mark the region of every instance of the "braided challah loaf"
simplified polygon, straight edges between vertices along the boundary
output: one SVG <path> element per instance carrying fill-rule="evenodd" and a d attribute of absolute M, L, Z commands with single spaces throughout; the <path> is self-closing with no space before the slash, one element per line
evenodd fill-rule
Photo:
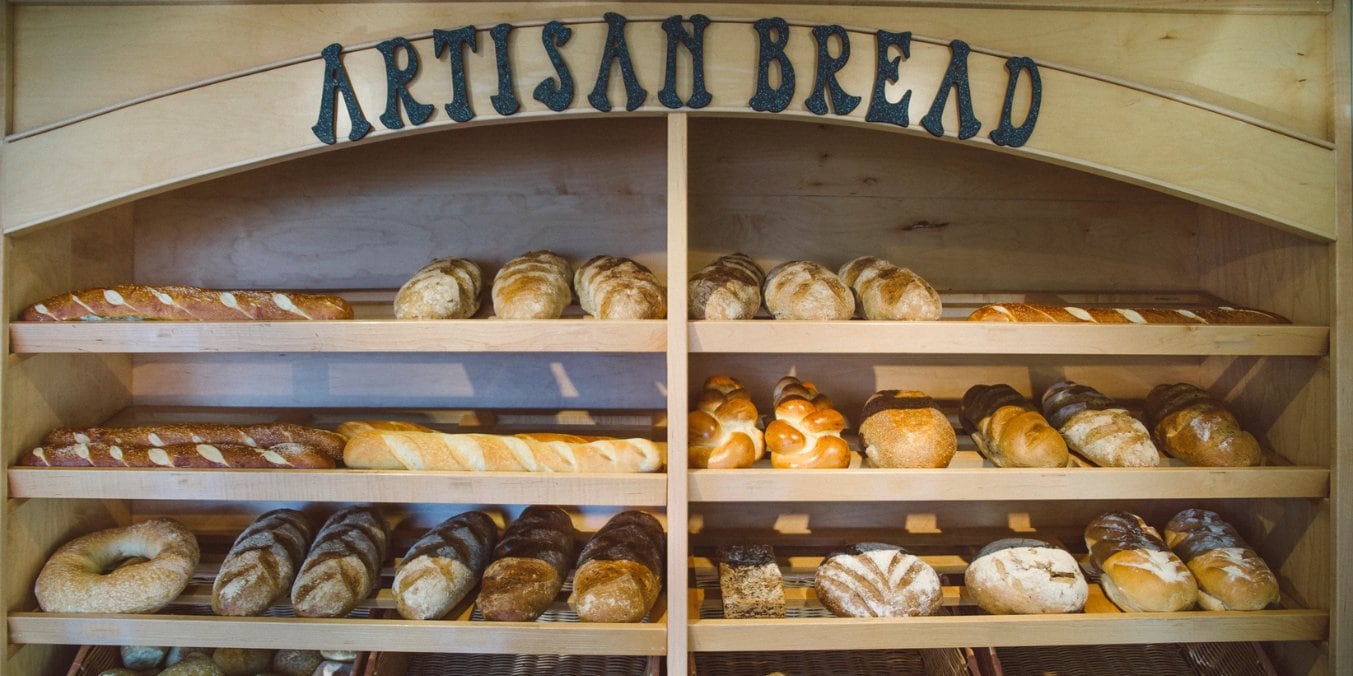
<path fill-rule="evenodd" d="M 719 258 L 693 275 L 689 283 L 689 316 L 693 319 L 724 320 L 752 319 L 761 306 L 761 286 L 765 280 L 765 273 L 750 257 L 740 253 L 734 253 Z"/>
<path fill-rule="evenodd" d="M 649 269 L 631 259 L 602 255 L 594 257 L 579 267 L 574 276 L 574 284 L 582 310 L 600 319 L 661 319 L 666 317 L 665 290 Z"/>
<path fill-rule="evenodd" d="M 707 379 L 697 401 L 697 410 L 691 412 L 688 420 L 689 464 L 695 468 L 738 468 L 749 467 L 763 456 L 765 447 L 764 435 L 757 425 L 758 413 L 748 394 L 735 379 L 717 374 Z"/>
<path fill-rule="evenodd" d="M 766 443 L 771 452 L 772 465 L 777 468 L 844 468 L 850 465 L 852 453 L 847 443 L 840 435 L 846 425 L 845 417 L 833 408 L 829 399 L 819 393 L 811 383 L 790 376 L 781 379 L 774 388 L 775 413 L 776 419 L 767 426 L 765 435 Z"/>

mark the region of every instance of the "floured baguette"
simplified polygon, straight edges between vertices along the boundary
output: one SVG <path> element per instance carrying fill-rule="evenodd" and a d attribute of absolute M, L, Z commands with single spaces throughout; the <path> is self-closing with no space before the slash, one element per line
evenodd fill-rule
<path fill-rule="evenodd" d="M 645 439 L 601 439 L 589 441 L 543 440 L 527 435 L 457 434 L 409 431 L 376 431 L 358 433 L 348 441 L 344 453 L 345 464 L 352 468 L 452 471 L 507 471 L 604 473 L 661 471 L 665 462 L 666 444 Z"/>
<path fill-rule="evenodd" d="M 1227 307 L 1182 309 L 1143 307 L 1118 308 L 1064 306 L 1019 303 L 985 305 L 972 312 L 967 319 L 971 321 L 1129 324 L 1288 324 L 1287 319 L 1274 314 L 1252 309 Z"/>

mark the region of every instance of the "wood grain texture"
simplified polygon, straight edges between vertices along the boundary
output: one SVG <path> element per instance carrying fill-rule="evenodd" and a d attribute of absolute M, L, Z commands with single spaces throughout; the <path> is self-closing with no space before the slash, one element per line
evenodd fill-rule
<path fill-rule="evenodd" d="M 668 471 L 667 517 L 670 523 L 684 524 L 688 521 L 689 479 L 685 469 L 688 464 L 688 411 L 684 395 L 689 389 L 689 359 L 687 322 L 689 303 L 685 272 L 688 268 L 689 238 L 690 123 L 685 113 L 668 116 L 667 137 L 667 249 L 669 256 L 667 275 L 667 372 L 666 376 Z M 665 579 L 669 581 L 665 592 L 670 626 L 685 628 L 689 621 L 683 585 L 670 583 L 687 578 L 688 540 L 686 528 L 668 530 Z M 688 633 L 683 630 L 668 632 L 666 637 L 667 673 L 685 673 L 694 666 L 688 663 Z"/>

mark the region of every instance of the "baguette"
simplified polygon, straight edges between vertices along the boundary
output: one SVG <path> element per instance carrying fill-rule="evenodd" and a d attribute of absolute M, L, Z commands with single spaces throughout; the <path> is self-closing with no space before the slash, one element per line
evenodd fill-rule
<path fill-rule="evenodd" d="M 401 421 L 377 420 L 350 420 L 339 424 L 336 428 L 336 432 L 346 440 L 362 432 L 373 431 L 411 431 L 432 432 L 436 430 L 417 423 Z"/>
<path fill-rule="evenodd" d="M 388 527 L 382 517 L 369 507 L 354 506 L 341 510 L 330 517 L 316 536 L 297 574 L 291 590 L 292 607 L 299 617 L 344 617 L 373 592 L 379 580 L 380 569 L 385 557 L 388 539 Z"/>
<path fill-rule="evenodd" d="M 547 249 L 526 253 L 506 263 L 495 275 L 491 291 L 491 296 L 495 316 L 506 319 L 552 319 L 560 317 L 572 298 L 570 283 L 572 273 L 568 261 Z"/>
<path fill-rule="evenodd" d="M 939 294 L 923 278 L 906 268 L 902 268 L 884 260 L 867 256 L 854 259 L 841 267 L 838 274 L 842 281 L 855 292 L 856 301 L 862 309 L 866 320 L 904 320 L 913 321 L 936 320 L 941 318 L 942 304 Z"/>
<path fill-rule="evenodd" d="M 578 558 L 569 605 L 584 622 L 640 622 L 657 601 L 662 585 L 666 544 L 666 538 L 662 526 L 653 516 L 641 511 L 625 511 L 611 518 L 584 546 Z"/>
<path fill-rule="evenodd" d="M 1177 555 L 1171 552 L 1157 532 L 1136 515 L 1125 512 L 1113 512 L 1100 515 L 1087 526 L 1084 536 L 1094 570 L 1101 571 L 1100 583 L 1107 597 L 1123 610 L 1129 612 L 1168 612 L 1189 609 L 1197 602 L 1198 588 L 1193 575 Z"/>
<path fill-rule="evenodd" d="M 1146 423 L 1159 447 L 1172 456 L 1196 466 L 1253 466 L 1262 463 L 1262 451 L 1256 439 L 1249 433 L 1241 429 L 1237 420 L 1219 401 L 1195 386 L 1183 383 L 1160 385 L 1152 389 L 1145 400 L 1144 415 Z"/>
<path fill-rule="evenodd" d="M 264 448 L 234 444 L 187 443 L 164 446 L 122 446 L 106 443 L 92 442 L 62 446 L 47 446 L 34 448 L 20 458 L 19 464 L 27 466 L 72 467 L 187 468 L 272 469 L 332 469 L 336 465 L 331 457 L 305 445 L 293 443 L 284 443 Z"/>
<path fill-rule="evenodd" d="M 552 440 L 548 437 L 535 438 L 531 435 L 449 434 L 436 432 L 398 431 L 369 431 L 357 434 L 348 441 L 344 453 L 345 463 L 352 468 L 452 471 L 505 471 L 597 473 L 658 472 L 664 467 L 666 444 L 645 439 L 601 439 L 589 441 Z"/>
<path fill-rule="evenodd" d="M 776 320 L 850 320 L 856 308 L 853 293 L 832 271 L 813 261 L 796 260 L 787 262 L 777 266 L 767 273 L 763 291 L 763 295 L 767 309 Z"/>
<path fill-rule="evenodd" d="M 498 537 L 498 527 L 486 513 L 471 510 L 450 518 L 426 533 L 407 551 L 396 572 L 392 587 L 398 612 L 406 619 L 441 619 L 460 603 L 476 584 L 483 573 Z"/>
<path fill-rule="evenodd" d="M 688 421 L 688 461 L 692 468 L 748 468 L 763 456 L 765 448 L 764 435 L 757 427 L 758 412 L 745 389 L 731 377 L 716 375 L 707 379 L 697 402 L 697 409 L 691 412 Z"/>
<path fill-rule="evenodd" d="M 1093 388 L 1068 381 L 1056 383 L 1044 393 L 1042 401 L 1044 415 L 1052 425 L 1060 431 L 1070 448 L 1097 465 L 1109 467 L 1149 467 L 1159 465 L 1159 453 L 1152 442 L 1149 433 L 1141 422 L 1134 418 L 1120 405 Z"/>
<path fill-rule="evenodd" d="M 476 606 L 486 621 L 532 621 L 551 606 L 563 585 L 575 552 L 574 532 L 571 519 L 561 508 L 549 506 L 530 506 L 510 525 L 494 550 L 493 561 L 485 570 Z"/>
<path fill-rule="evenodd" d="M 353 318 L 351 306 L 339 296 L 262 290 L 218 290 L 184 286 L 155 286 L 136 284 L 127 284 L 108 287 L 90 288 L 48 298 L 23 310 L 18 318 L 22 321 L 128 320 L 200 321 L 231 321 L 340 320 Z"/>
<path fill-rule="evenodd" d="M 973 437 L 980 452 L 996 467 L 1066 467 L 1069 461 L 1068 448 L 1064 439 L 1035 408 L 1028 400 L 1008 385 L 979 385 L 969 388 L 962 400 L 960 418 L 965 430 Z"/>
<path fill-rule="evenodd" d="M 479 310 L 482 285 L 482 274 L 478 265 L 470 260 L 448 257 L 434 260 L 421 268 L 398 290 L 394 303 L 394 314 L 397 319 L 463 319 L 472 317 Z"/>
<path fill-rule="evenodd" d="M 662 319 L 666 317 L 666 291 L 648 268 L 628 258 L 602 255 L 589 259 L 574 273 L 574 284 L 581 307 L 588 314 L 600 319 Z"/>
<path fill-rule="evenodd" d="M 261 616 L 273 602 L 289 591 L 298 568 L 305 556 L 312 533 L 310 524 L 301 512 L 280 508 L 261 515 L 238 536 L 222 563 L 213 584 L 211 606 L 215 614 L 225 616 Z"/>
<path fill-rule="evenodd" d="M 967 317 L 971 321 L 1084 323 L 1119 324 L 1287 324 L 1289 320 L 1277 315 L 1253 309 L 1226 307 L 1182 309 L 1143 307 L 1119 308 L 1060 306 L 1038 304 L 1013 303 L 986 305 L 975 310 Z"/>
<path fill-rule="evenodd" d="M 765 442 L 771 453 L 772 466 L 776 468 L 847 468 L 850 464 L 852 453 L 848 444 L 840 435 L 847 425 L 844 416 L 833 408 L 830 399 L 820 394 L 812 383 L 790 376 L 781 379 L 774 388 L 775 418 L 765 429 Z"/>
<path fill-rule="evenodd" d="M 1199 605 L 1206 610 L 1259 610 L 1279 601 L 1279 585 L 1272 571 L 1231 525 L 1214 512 L 1198 509 L 1187 509 L 1174 516 L 1165 528 L 1165 540 L 1169 547 L 1186 565 L 1197 581 Z"/>
<path fill-rule="evenodd" d="M 692 320 L 733 320 L 752 319 L 757 313 L 761 305 L 761 287 L 765 280 L 765 273 L 750 257 L 740 253 L 734 253 L 719 258 L 691 276 L 689 284 L 689 315 Z"/>
<path fill-rule="evenodd" d="M 946 468 L 958 450 L 956 435 L 946 416 L 938 410 L 931 398 L 918 391 L 885 390 L 877 392 L 866 401 L 861 416 L 860 432 L 866 456 L 874 467 L 901 468 Z"/>
<path fill-rule="evenodd" d="M 281 444 L 298 444 L 313 448 L 340 462 L 345 441 L 342 435 L 324 430 L 288 423 L 223 424 L 216 423 L 174 423 L 123 427 L 59 428 L 50 431 L 43 439 L 44 446 L 65 446 L 78 444 L 101 443 L 122 446 L 160 447 L 184 444 L 231 444 L 262 448 L 272 447 Z"/>

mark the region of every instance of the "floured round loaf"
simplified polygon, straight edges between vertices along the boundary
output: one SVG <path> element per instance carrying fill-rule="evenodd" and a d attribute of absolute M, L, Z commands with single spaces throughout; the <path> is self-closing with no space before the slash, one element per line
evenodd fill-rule
<path fill-rule="evenodd" d="M 965 587 L 982 608 L 991 614 L 1041 614 L 1078 612 L 1084 607 L 1088 594 L 1088 585 L 1075 559 L 1067 551 L 1038 540 L 1013 538 L 995 541 L 982 549 L 965 571 Z"/>
<path fill-rule="evenodd" d="M 817 569 L 815 580 L 817 596 L 822 605 L 839 617 L 902 617 L 935 615 L 941 607 L 942 591 L 938 574 L 925 562 L 897 546 L 879 543 L 860 543 L 829 554 Z"/>

